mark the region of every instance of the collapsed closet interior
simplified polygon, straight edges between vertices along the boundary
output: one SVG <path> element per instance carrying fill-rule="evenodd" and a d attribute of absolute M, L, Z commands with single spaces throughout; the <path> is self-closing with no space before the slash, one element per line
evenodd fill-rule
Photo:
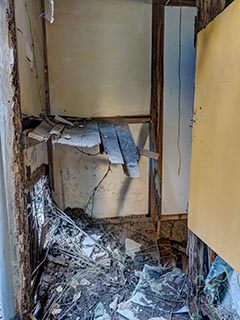
<path fill-rule="evenodd" d="M 187 222 L 195 68 L 195 51 L 194 42 L 196 9 L 194 1 L 184 1 L 181 7 L 176 0 L 172 6 L 160 1 L 130 0 L 82 0 L 33 2 L 21 0 L 15 3 L 21 105 L 24 139 L 24 160 L 26 180 L 25 192 L 28 204 L 31 255 L 32 289 L 32 311 L 36 319 L 175 319 L 188 319 L 186 273 L 188 268 L 186 248 L 187 240 Z"/>

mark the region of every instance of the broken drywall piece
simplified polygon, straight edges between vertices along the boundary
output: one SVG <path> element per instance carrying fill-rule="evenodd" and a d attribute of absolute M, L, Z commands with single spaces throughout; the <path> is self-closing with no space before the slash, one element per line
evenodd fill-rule
<path fill-rule="evenodd" d="M 90 286 L 91 284 L 87 279 L 83 278 L 80 282 L 81 285 L 84 286 Z"/>
<path fill-rule="evenodd" d="M 117 308 L 119 299 L 119 295 L 116 295 L 115 299 L 111 302 L 109 306 L 111 310 L 115 311 Z"/>
<path fill-rule="evenodd" d="M 135 257 L 137 252 L 139 252 L 140 248 L 141 248 L 141 244 L 131 239 L 126 238 L 125 241 L 125 251 L 126 255 L 132 258 L 133 260 L 134 258 Z"/>
<path fill-rule="evenodd" d="M 89 148 L 94 147 L 100 145 L 101 141 L 97 123 L 95 122 L 90 122 L 92 123 L 87 123 L 84 127 L 78 128 L 80 127 L 66 128 L 65 128 L 63 132 L 61 137 L 55 142 L 57 143 L 67 145 L 84 148 Z"/>
<path fill-rule="evenodd" d="M 32 138 L 33 139 L 37 140 L 41 142 L 46 141 L 50 138 L 51 135 L 50 132 L 52 128 L 53 127 L 44 120 L 33 130 L 28 133 L 28 137 Z"/>

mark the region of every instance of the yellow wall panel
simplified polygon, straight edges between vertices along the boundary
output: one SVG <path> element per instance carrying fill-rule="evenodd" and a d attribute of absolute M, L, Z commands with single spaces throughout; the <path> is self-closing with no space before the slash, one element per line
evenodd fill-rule
<path fill-rule="evenodd" d="M 38 116 L 40 113 L 45 112 L 45 99 L 44 76 L 44 50 L 42 22 L 42 18 L 40 18 L 41 12 L 41 1 L 19 0 L 15 2 L 17 33 L 18 57 L 18 62 L 20 81 L 21 107 L 22 112 L 28 114 Z"/>
<path fill-rule="evenodd" d="M 88 117 L 146 114 L 150 111 L 151 74 L 151 27 L 152 5 L 150 1 L 140 0 L 57 0 L 55 7 L 55 20 L 53 24 L 47 24 L 47 38 L 51 108 L 51 112 L 55 114 Z"/>
<path fill-rule="evenodd" d="M 193 129 L 193 137 L 189 213 L 189 227 L 195 233 L 235 269 L 240 273 L 240 149 L 240 39 L 239 35 L 240 25 L 240 1 L 235 1 L 203 30 L 199 33 L 197 41 L 197 67 L 195 97 L 195 121 Z"/>

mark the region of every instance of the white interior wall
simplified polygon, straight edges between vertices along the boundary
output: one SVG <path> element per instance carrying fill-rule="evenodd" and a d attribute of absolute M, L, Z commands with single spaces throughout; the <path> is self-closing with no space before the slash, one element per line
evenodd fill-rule
<path fill-rule="evenodd" d="M 107 156 L 103 155 L 95 156 L 88 156 L 81 153 L 73 147 L 56 144 L 54 151 L 54 171 L 57 202 L 62 209 L 69 207 L 76 207 L 84 209 L 92 192 L 107 171 L 109 162 Z M 140 170 L 140 178 L 129 178 L 123 172 L 122 165 L 111 165 L 111 170 L 107 177 L 101 185 L 95 195 L 93 207 L 91 202 L 86 212 L 91 214 L 93 210 L 93 215 L 100 218 L 107 217 L 148 214 L 148 159 L 142 156 L 139 162 Z M 135 124 L 130 126 L 132 132 L 137 145 L 148 147 L 148 131 L 149 129 L 147 124 Z M 99 151 L 98 148 L 88 148 L 83 151 L 90 153 L 95 153 Z"/>
<path fill-rule="evenodd" d="M 179 114 L 178 110 L 179 86 L 179 31 L 180 7 L 165 7 L 164 64 L 164 98 L 163 121 L 163 167 L 162 190 L 163 194 L 162 209 L 163 214 L 174 214 L 187 212 L 188 208 L 189 183 L 190 167 L 192 120 L 194 92 L 195 62 L 194 31 L 196 8 L 182 7 L 181 58 L 181 88 L 180 121 L 180 145 L 181 163 L 180 174 L 178 174 L 179 162 L 179 155 L 177 143 L 178 139 L 178 127 Z"/>

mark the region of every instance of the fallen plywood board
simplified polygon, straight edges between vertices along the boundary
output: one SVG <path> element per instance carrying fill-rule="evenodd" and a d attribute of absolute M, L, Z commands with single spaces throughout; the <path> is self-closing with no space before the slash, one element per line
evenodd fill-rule
<path fill-rule="evenodd" d="M 192 121 L 191 123 L 192 116 L 194 92 L 195 64 L 196 55 L 194 45 L 194 26 L 195 22 L 196 8 L 167 6 L 164 10 L 164 58 L 164 74 L 163 107 L 162 160 L 162 168 L 161 187 L 162 197 L 161 206 L 162 214 L 177 214 L 187 212 L 188 208 L 189 186 L 190 164 L 191 155 Z M 179 50 L 179 27 L 180 11 L 182 16 L 181 23 L 181 53 Z M 182 80 L 179 83 L 179 74 Z M 178 91 L 181 86 L 181 92 Z"/>
<path fill-rule="evenodd" d="M 119 146 L 117 137 L 114 125 L 110 123 L 99 123 L 99 128 L 105 153 L 107 154 L 109 159 L 112 164 L 123 164 L 124 162 L 121 151 Z"/>
<path fill-rule="evenodd" d="M 51 124 L 50 126 L 45 120 L 41 122 L 39 126 L 37 126 L 34 130 L 29 132 L 27 136 L 33 139 L 37 140 L 41 142 L 43 141 L 47 141 L 50 137 L 51 136 L 50 132 L 52 128 Z"/>
<path fill-rule="evenodd" d="M 90 148 L 99 145 L 101 142 L 98 126 L 96 122 L 91 122 L 82 127 L 66 128 L 64 130 L 61 137 L 55 142 L 57 143 L 67 145 L 84 148 L 85 147 Z"/>
<path fill-rule="evenodd" d="M 136 178 L 140 176 L 139 168 L 138 164 L 139 156 L 133 137 L 129 128 L 128 124 L 118 124 L 120 125 L 115 125 L 116 130 L 120 145 L 122 153 L 124 160 L 125 166 L 129 176 L 133 178 Z"/>

